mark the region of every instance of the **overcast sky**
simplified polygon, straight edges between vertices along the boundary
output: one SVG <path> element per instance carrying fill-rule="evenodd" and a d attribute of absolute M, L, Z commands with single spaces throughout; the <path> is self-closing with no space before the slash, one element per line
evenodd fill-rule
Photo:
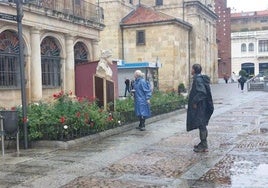
<path fill-rule="evenodd" d="M 244 11 L 242 12 L 253 11 L 264 10 L 268 10 L 268 0 L 227 0 L 227 7 L 231 8 L 232 12 L 239 12 Z"/>

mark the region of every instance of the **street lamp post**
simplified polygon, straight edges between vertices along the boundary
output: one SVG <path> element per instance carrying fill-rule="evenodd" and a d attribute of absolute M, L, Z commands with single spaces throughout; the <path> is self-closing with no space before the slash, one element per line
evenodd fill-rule
<path fill-rule="evenodd" d="M 17 19 L 18 34 L 19 44 L 19 57 L 20 71 L 21 89 L 22 110 L 23 129 L 24 133 L 24 148 L 27 149 L 28 149 L 28 136 L 27 123 L 28 119 L 27 118 L 26 99 L 25 82 L 26 82 L 25 77 L 24 56 L 23 47 L 22 28 L 22 24 L 23 12 L 22 0 L 16 0 Z"/>

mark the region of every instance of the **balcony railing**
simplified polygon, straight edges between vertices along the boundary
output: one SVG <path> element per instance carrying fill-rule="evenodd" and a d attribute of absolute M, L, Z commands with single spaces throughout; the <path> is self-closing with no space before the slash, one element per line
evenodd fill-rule
<path fill-rule="evenodd" d="M 87 2 L 83 0 L 30 0 L 24 5 L 32 5 L 38 7 L 44 8 L 50 10 L 61 13 L 70 17 L 71 18 L 83 19 L 89 21 L 91 21 L 97 23 L 103 23 L 103 17 L 104 19 L 103 13 L 103 9 L 100 7 L 96 5 Z"/>

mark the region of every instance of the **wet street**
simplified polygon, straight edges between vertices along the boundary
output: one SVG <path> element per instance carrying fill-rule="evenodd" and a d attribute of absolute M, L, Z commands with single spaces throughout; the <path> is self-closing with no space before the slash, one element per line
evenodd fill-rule
<path fill-rule="evenodd" d="M 15 152 L 7 150 L 7 154 L 0 158 L 0 188 L 24 188 L 28 187 L 33 188 L 91 188 L 95 187 L 124 188 L 149 187 L 162 188 L 166 187 L 175 188 L 268 188 L 268 92 L 241 92 L 236 83 L 232 84 L 219 84 L 211 86 L 214 100 L 215 110 L 208 127 L 208 135 L 209 153 L 193 153 L 193 146 L 199 142 L 199 134 L 197 130 L 190 132 L 185 132 L 185 124 L 186 114 L 184 109 L 164 115 L 157 119 L 153 119 L 147 121 L 146 131 L 136 130 L 134 124 L 130 130 L 102 139 L 97 142 L 90 142 L 71 149 L 45 148 L 32 148 L 25 150 L 21 149 L 18 157 Z"/>

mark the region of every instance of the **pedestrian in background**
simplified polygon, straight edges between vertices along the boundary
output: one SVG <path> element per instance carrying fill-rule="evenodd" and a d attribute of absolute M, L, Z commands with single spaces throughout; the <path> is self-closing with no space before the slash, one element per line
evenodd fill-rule
<path fill-rule="evenodd" d="M 151 116 L 150 105 L 150 99 L 152 95 L 151 89 L 150 88 L 150 84 L 143 78 L 144 74 L 140 70 L 136 70 L 134 74 L 135 81 L 133 85 L 134 89 L 133 88 L 134 96 L 134 101 L 135 113 L 139 118 L 139 126 L 136 128 L 142 131 L 146 130 L 145 129 L 145 119 Z"/>
<path fill-rule="evenodd" d="M 130 80 L 126 78 L 125 81 L 125 90 L 124 97 L 126 97 L 127 93 L 130 93 Z"/>
<path fill-rule="evenodd" d="M 208 150 L 207 138 L 208 134 L 207 126 L 210 118 L 214 110 L 214 107 L 211 93 L 210 84 L 210 79 L 207 75 L 203 75 L 201 74 L 202 70 L 202 68 L 200 64 L 193 64 L 191 73 L 193 76 L 193 81 L 191 90 L 189 96 L 187 114 L 187 121 L 186 123 L 187 131 L 191 131 L 195 129 L 199 129 L 200 144 L 194 146 L 194 151 L 197 152 L 207 152 Z"/>
<path fill-rule="evenodd" d="M 227 73 L 226 74 L 225 72 L 224 77 L 225 82 L 227 85 L 229 77 Z"/>
<path fill-rule="evenodd" d="M 240 84 L 241 92 L 245 91 L 244 90 L 244 85 L 247 80 L 245 76 L 243 75 L 242 74 L 238 80 L 239 84 Z"/>

